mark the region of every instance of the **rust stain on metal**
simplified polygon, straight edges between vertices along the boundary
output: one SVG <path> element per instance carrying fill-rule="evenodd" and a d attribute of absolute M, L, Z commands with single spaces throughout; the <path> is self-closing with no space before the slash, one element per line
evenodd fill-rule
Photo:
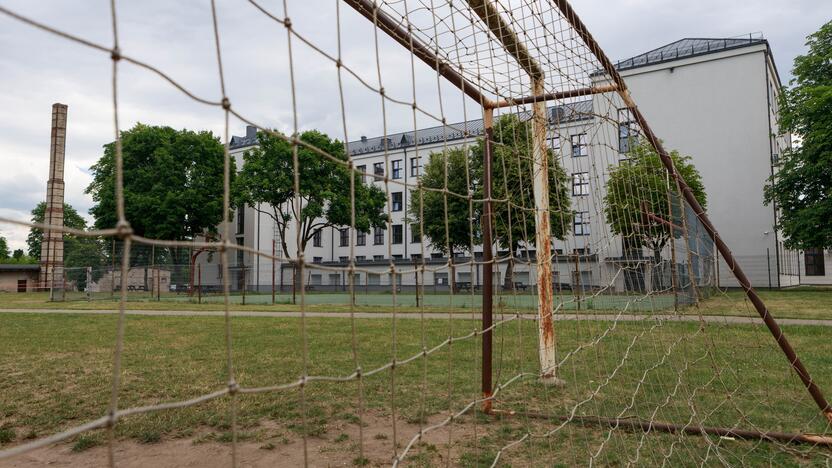
<path fill-rule="evenodd" d="M 535 233 L 538 298 L 539 328 L 539 353 L 542 377 L 545 381 L 556 382 L 555 336 L 552 316 L 553 304 L 553 296 L 551 252 L 551 232 L 550 225 L 548 152 L 546 148 L 546 132 L 547 124 L 545 103 L 542 101 L 533 103 L 533 159 L 534 163 L 533 174 L 533 188 L 535 203 L 536 229 Z M 543 79 L 536 79 L 533 84 L 533 94 L 542 96 L 544 89 Z"/>

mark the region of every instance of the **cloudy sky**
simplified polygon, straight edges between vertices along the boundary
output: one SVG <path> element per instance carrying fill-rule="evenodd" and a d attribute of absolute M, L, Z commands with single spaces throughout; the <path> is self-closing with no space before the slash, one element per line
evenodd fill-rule
<path fill-rule="evenodd" d="M 66 174 L 67 201 L 84 214 L 93 202 L 83 191 L 90 181 L 89 168 L 101 155 L 103 145 L 113 138 L 111 91 L 111 63 L 108 55 L 41 31 L 0 13 L 0 210 L 0 216 L 26 220 L 32 207 L 45 198 L 52 102 L 69 104 Z M 793 57 L 804 52 L 805 37 L 832 17 L 832 3 L 828 0 L 745 0 L 741 2 L 714 0 L 573 0 L 573 5 L 612 60 L 623 59 L 685 37 L 731 37 L 761 32 L 770 42 L 783 82 L 789 81 Z M 117 2 L 121 48 L 125 54 L 156 66 L 201 97 L 218 100 L 220 95 L 209 0 L 145 0 Z M 293 127 L 285 30 L 244 0 L 217 0 L 227 90 L 234 108 L 258 123 L 287 131 Z M 182 128 L 207 129 L 222 133 L 222 110 L 192 101 L 153 73 L 125 63 L 119 71 L 121 128 L 130 128 L 137 122 Z M 317 128 L 343 139 L 335 66 L 304 46 L 295 44 L 295 59 L 299 125 L 303 128 Z M 0 0 L 2 7 L 107 47 L 113 43 L 107 0 Z M 334 55 L 336 50 L 336 0 L 288 0 L 288 9 L 294 28 Z M 375 86 L 377 81 L 372 31 L 366 21 L 341 4 L 342 50 L 344 61 Z M 344 84 L 350 139 L 381 134 L 379 98 L 352 79 Z M 389 94 L 409 101 L 412 88 L 409 57 L 388 41 L 381 41 L 382 81 Z M 420 67 L 415 84 L 420 105 L 439 113 L 435 76 Z M 459 95 L 447 86 L 443 90 L 445 115 L 452 121 L 464 117 Z M 387 109 L 389 132 L 412 129 L 409 109 Z M 0 224 L 0 235 L 7 237 L 12 248 L 25 248 L 26 230 Z M 282 1 L 260 0 L 261 4 L 282 17 Z M 231 133 L 243 134 L 245 123 L 232 120 Z"/>

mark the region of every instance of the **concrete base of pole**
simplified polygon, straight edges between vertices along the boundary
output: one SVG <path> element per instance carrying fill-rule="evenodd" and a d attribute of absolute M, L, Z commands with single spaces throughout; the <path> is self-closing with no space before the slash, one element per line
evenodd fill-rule
<path fill-rule="evenodd" d="M 566 385 L 566 381 L 555 376 L 554 371 L 549 373 L 543 374 L 540 378 L 540 382 L 547 386 L 563 387 Z"/>

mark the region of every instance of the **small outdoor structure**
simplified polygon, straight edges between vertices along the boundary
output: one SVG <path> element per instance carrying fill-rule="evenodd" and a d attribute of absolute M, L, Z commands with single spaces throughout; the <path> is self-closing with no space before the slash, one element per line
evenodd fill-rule
<path fill-rule="evenodd" d="M 0 292 L 26 292 L 38 290 L 38 279 L 40 270 L 40 266 L 36 264 L 0 264 Z"/>
<path fill-rule="evenodd" d="M 127 279 L 127 287 L 128 291 L 149 291 L 154 293 L 158 290 L 161 292 L 170 292 L 170 286 L 171 272 L 165 269 L 156 267 L 151 267 L 143 268 L 135 267 L 128 270 Z M 107 271 L 96 281 L 90 283 L 89 292 L 101 292 L 118 291 L 121 283 L 121 270 Z"/>

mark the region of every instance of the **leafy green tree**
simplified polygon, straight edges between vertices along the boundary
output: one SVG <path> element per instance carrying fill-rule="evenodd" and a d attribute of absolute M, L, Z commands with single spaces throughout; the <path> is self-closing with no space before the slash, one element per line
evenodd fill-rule
<path fill-rule="evenodd" d="M 91 266 L 93 273 L 93 280 L 97 281 L 103 274 L 103 268 L 107 263 L 107 253 L 100 239 L 78 236 L 65 232 L 63 236 L 64 265 L 66 269 L 67 279 L 74 282 L 82 291 L 85 287 L 87 279 L 86 268 Z M 80 230 L 87 230 L 86 222 L 70 204 L 64 204 L 64 226 Z M 27 240 L 29 257 L 35 259 L 40 258 L 43 233 L 40 229 L 31 228 Z M 43 223 L 45 219 L 46 203 L 41 201 L 31 212 L 33 223 Z"/>
<path fill-rule="evenodd" d="M 176 130 L 165 126 L 150 126 L 138 123 L 131 129 L 121 133 L 123 164 L 123 180 L 125 215 L 135 234 L 150 238 L 172 240 L 189 240 L 201 235 L 212 237 L 223 220 L 224 148 L 218 137 L 207 131 Z M 95 203 L 90 212 L 95 218 L 94 227 L 100 229 L 115 227 L 117 220 L 115 190 L 115 142 L 104 145 L 104 154 L 92 168 L 93 180 L 86 190 Z M 133 249 L 130 261 L 135 264 L 151 264 L 150 249 Z M 190 264 L 187 249 L 169 249 L 175 264 Z M 237 171 L 231 158 L 230 176 L 232 184 Z M 184 277 L 172 278 L 175 283 L 186 282 Z M 180 275 L 188 275 L 188 271 L 179 271 Z M 144 281 L 147 287 L 148 278 L 146 272 Z"/>
<path fill-rule="evenodd" d="M 468 179 L 466 172 L 470 157 L 462 148 L 454 148 L 441 153 L 431 154 L 420 179 L 422 187 L 429 190 L 413 190 L 411 194 L 412 201 L 409 214 L 410 221 L 420 224 L 430 246 L 451 258 L 455 252 L 470 251 L 472 238 L 475 244 L 480 240 L 480 230 L 478 221 L 474 223 L 472 233 L 469 220 L 472 216 L 477 221 L 481 215 L 481 204 L 473 204 L 473 214 L 466 196 L 469 192 Z M 446 195 L 442 190 L 445 186 L 447 169 L 447 188 L 450 193 Z"/>
<path fill-rule="evenodd" d="M 8 259 L 10 255 L 10 253 L 6 237 L 0 236 L 0 260 Z"/>
<path fill-rule="evenodd" d="M 532 147 L 532 126 L 530 121 L 521 120 L 516 114 L 503 115 L 494 126 L 494 141 L 492 155 L 492 198 L 497 200 L 508 199 L 511 203 L 493 202 L 495 239 L 501 247 L 508 249 L 513 256 L 518 255 L 520 247 L 524 244 L 531 248 L 536 244 L 536 233 L 535 204 L 533 190 L 534 165 Z M 569 191 L 568 177 L 552 151 L 547 148 L 550 228 L 552 238 L 564 239 L 572 224 L 573 213 Z M 473 165 L 477 181 L 477 198 L 483 198 L 482 185 L 484 142 L 481 138 L 472 149 Z M 509 262 L 506 268 L 504 287 L 508 289 L 513 287 L 513 262 Z"/>
<path fill-rule="evenodd" d="M 15 260 L 18 260 L 24 257 L 24 253 L 23 249 L 15 249 L 12 256 Z"/>
<path fill-rule="evenodd" d="M 642 140 L 632 147 L 628 154 L 629 160 L 611 169 L 606 184 L 606 194 L 604 198 L 604 212 L 612 232 L 622 237 L 625 245 L 645 247 L 652 250 L 654 265 L 661 264 L 661 252 L 671 239 L 681 237 L 681 232 L 655 220 L 648 219 L 646 215 L 650 213 L 666 221 L 680 223 L 680 200 L 674 183 L 668 180 L 666 170 L 658 154 L 647 140 Z M 683 156 L 677 151 L 672 151 L 670 155 L 676 170 L 683 178 L 702 207 L 706 207 L 706 192 L 699 173 L 688 156 Z M 654 269 L 654 282 L 658 282 L 657 269 Z"/>
<path fill-rule="evenodd" d="M 135 233 L 144 237 L 172 240 L 188 240 L 206 232 L 215 233 L 223 218 L 224 149 L 218 137 L 207 131 L 176 130 L 172 128 L 137 124 L 132 129 L 122 132 L 123 176 L 125 215 Z M 93 180 L 86 190 L 96 204 L 89 211 L 95 218 L 94 227 L 100 229 L 115 227 L 117 220 L 115 190 L 115 142 L 105 145 L 104 155 L 92 166 Z M 231 174 L 232 180 L 236 172 L 232 160 Z"/>
<path fill-rule="evenodd" d="M 289 253 L 286 241 L 289 228 L 300 222 L 300 250 L 305 251 L 308 242 L 318 232 L 327 227 L 341 228 L 351 226 L 350 176 L 354 178 L 355 194 L 355 228 L 366 233 L 373 227 L 384 227 L 387 219 L 384 213 L 386 200 L 385 193 L 374 186 L 363 183 L 361 175 L 348 170 L 343 143 L 331 139 L 326 134 L 312 130 L 301 134 L 299 139 L 345 163 L 333 161 L 304 146 L 298 146 L 300 212 L 295 202 L 294 170 L 292 145 L 280 137 L 264 132 L 258 133 L 259 146 L 243 154 L 244 163 L 235 183 L 236 200 L 238 205 L 246 204 L 260 210 L 274 220 L 280 233 L 281 248 L 287 257 L 294 257 L 294 253 Z"/>
<path fill-rule="evenodd" d="M 781 113 L 781 131 L 798 135 L 803 140 L 800 144 L 784 152 L 781 166 L 765 188 L 764 197 L 766 204 L 773 204 L 780 211 L 779 226 L 783 231 L 786 246 L 799 249 L 820 248 L 832 249 L 832 20 L 807 38 L 808 54 L 797 57 L 794 62 L 792 88 L 783 90 L 780 103 Z"/>
<path fill-rule="evenodd" d="M 446 178 L 446 164 L 448 190 L 454 194 L 447 197 L 447 213 L 445 207 L 445 197 L 443 192 L 423 190 L 424 216 L 420 216 L 419 193 L 415 190 L 412 195 L 413 203 L 410 216 L 416 223 L 420 222 L 431 246 L 448 255 L 446 243 L 455 251 L 469 251 L 472 237 L 475 244 L 481 241 L 481 226 L 479 221 L 483 212 L 483 204 L 478 202 L 470 209 L 465 195 L 471 191 L 476 199 L 484 198 L 483 185 L 484 178 L 483 161 L 485 142 L 480 138 L 467 156 L 462 148 L 451 149 L 444 153 L 432 154 L 420 180 L 424 188 L 443 189 Z M 536 237 L 533 187 L 532 131 L 530 122 L 522 120 L 515 115 L 505 115 L 495 124 L 492 157 L 492 198 L 509 202 L 492 202 L 494 238 L 499 245 L 515 255 L 524 243 L 533 247 Z M 551 233 L 554 238 L 563 239 L 571 223 L 570 199 L 567 186 L 567 176 L 551 151 L 549 151 L 549 188 Z M 510 261 L 506 270 L 504 288 L 513 287 L 513 265 Z M 468 220 L 472 215 L 476 221 L 471 226 Z M 447 237 L 445 223 L 446 213 L 448 221 Z"/>
<path fill-rule="evenodd" d="M 63 208 L 64 220 L 64 226 L 67 227 L 80 230 L 85 230 L 87 226 L 85 219 L 70 205 L 65 203 Z M 41 254 L 41 249 L 43 234 L 42 229 L 31 228 L 27 237 L 28 255 L 34 258 L 39 258 Z M 46 202 L 40 202 L 31 212 L 31 221 L 34 223 L 43 223 L 45 219 Z M 65 235 L 66 239 L 70 235 Z"/>

